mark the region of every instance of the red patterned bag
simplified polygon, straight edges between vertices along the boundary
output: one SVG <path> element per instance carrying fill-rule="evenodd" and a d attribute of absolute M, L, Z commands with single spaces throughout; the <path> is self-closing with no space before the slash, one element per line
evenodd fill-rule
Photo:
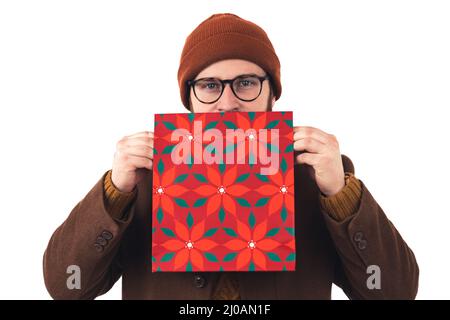
<path fill-rule="evenodd" d="M 155 114 L 154 164 L 153 168 L 152 271 L 286 271 L 295 270 L 294 193 L 294 170 L 292 112 L 229 112 L 223 113 L 173 114 Z"/>

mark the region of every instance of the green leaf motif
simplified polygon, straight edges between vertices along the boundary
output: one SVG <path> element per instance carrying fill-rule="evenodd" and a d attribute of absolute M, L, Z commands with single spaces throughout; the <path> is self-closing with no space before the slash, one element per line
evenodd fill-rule
<path fill-rule="evenodd" d="M 174 181 L 174 183 L 180 183 L 184 181 L 188 176 L 188 174 L 182 174 L 178 176 Z"/>
<path fill-rule="evenodd" d="M 284 121 L 289 127 L 293 128 L 293 120 L 284 120 Z"/>
<path fill-rule="evenodd" d="M 225 147 L 224 152 L 224 154 L 230 153 L 234 151 L 236 147 L 236 145 L 234 144 L 229 144 Z"/>
<path fill-rule="evenodd" d="M 282 221 L 285 222 L 287 218 L 287 211 L 285 207 L 283 205 L 283 207 L 280 214 L 281 216 Z"/>
<path fill-rule="evenodd" d="M 295 236 L 295 229 L 291 227 L 286 227 L 285 229 L 290 235 Z"/>
<path fill-rule="evenodd" d="M 287 163 L 284 157 L 283 156 L 280 166 L 282 172 L 285 173 L 287 169 Z"/>
<path fill-rule="evenodd" d="M 151 257 L 152 261 L 153 262 L 157 262 L 156 258 L 153 256 Z"/>
<path fill-rule="evenodd" d="M 171 252 L 170 253 L 166 253 L 161 259 L 160 262 L 167 262 L 171 261 L 175 254 L 176 253 Z"/>
<path fill-rule="evenodd" d="M 194 176 L 198 181 L 202 182 L 206 182 L 205 183 L 209 181 L 207 179 L 203 174 L 195 173 L 194 172 Z"/>
<path fill-rule="evenodd" d="M 290 262 L 290 261 L 294 261 L 296 260 L 296 256 L 295 253 L 291 253 L 286 257 L 285 261 Z"/>
<path fill-rule="evenodd" d="M 194 161 L 193 157 L 191 153 L 187 154 L 186 157 L 185 162 L 188 164 L 192 164 Z"/>
<path fill-rule="evenodd" d="M 206 252 L 204 254 L 206 259 L 211 262 L 218 262 L 218 261 L 217 257 L 214 254 Z"/>
<path fill-rule="evenodd" d="M 259 174 L 260 173 L 255 173 L 255 175 L 260 181 L 265 182 L 269 182 L 269 178 L 265 175 Z"/>
<path fill-rule="evenodd" d="M 245 199 L 243 198 L 236 198 L 237 203 L 241 206 L 244 207 L 251 207 L 250 203 Z"/>
<path fill-rule="evenodd" d="M 192 272 L 192 265 L 190 261 L 189 260 L 186 266 L 186 272 Z"/>
<path fill-rule="evenodd" d="M 189 212 L 186 219 L 186 222 L 189 228 L 190 229 L 194 223 L 194 220 L 192 215 L 191 212 Z"/>
<path fill-rule="evenodd" d="M 255 266 L 253 262 L 254 261 L 251 261 L 249 267 L 249 271 L 255 271 Z"/>
<path fill-rule="evenodd" d="M 255 216 L 252 211 L 251 213 L 250 211 L 248 222 L 250 227 L 253 229 L 254 225 L 255 227 L 256 221 Z"/>
<path fill-rule="evenodd" d="M 176 146 L 177 145 L 170 145 L 168 146 L 167 146 L 163 149 L 162 154 L 170 154 Z"/>
<path fill-rule="evenodd" d="M 272 153 L 278 153 L 280 152 L 278 147 L 275 144 L 267 143 L 267 149 Z"/>
<path fill-rule="evenodd" d="M 252 121 L 253 121 L 255 117 L 255 112 L 248 112 L 248 116 L 251 122 Z"/>
<path fill-rule="evenodd" d="M 207 198 L 200 198 L 196 200 L 193 206 L 194 207 L 198 207 L 203 206 L 206 202 Z"/>
<path fill-rule="evenodd" d="M 161 224 L 164 216 L 163 212 L 161 208 L 158 208 L 157 215 L 157 220 L 159 224 Z"/>
<path fill-rule="evenodd" d="M 193 165 L 194 161 L 194 159 L 191 153 L 190 155 L 189 153 L 188 157 L 187 162 L 189 169 L 191 169 Z"/>
<path fill-rule="evenodd" d="M 256 159 L 252 151 L 249 153 L 249 163 L 252 168 L 252 165 L 256 163 Z"/>
<path fill-rule="evenodd" d="M 255 205 L 255 207 L 261 207 L 267 204 L 269 199 L 267 196 L 266 198 L 262 198 L 258 199 L 258 200 Z"/>
<path fill-rule="evenodd" d="M 158 161 L 157 169 L 159 174 L 162 174 L 164 170 L 164 164 L 161 158 L 159 162 Z"/>
<path fill-rule="evenodd" d="M 184 199 L 176 198 L 174 198 L 175 203 L 179 206 L 181 207 L 185 207 L 185 208 L 189 207 L 187 203 Z"/>
<path fill-rule="evenodd" d="M 237 129 L 237 127 L 234 123 L 230 121 L 224 120 L 223 123 L 228 127 L 226 128 L 233 129 Z"/>
<path fill-rule="evenodd" d="M 222 174 L 223 174 L 226 168 L 226 164 L 225 163 L 221 163 L 220 165 L 219 163 L 219 170 L 221 173 Z"/>
<path fill-rule="evenodd" d="M 266 125 L 265 129 L 266 128 L 267 129 L 271 129 L 277 126 L 279 122 L 279 120 L 274 120 L 270 122 Z"/>
<path fill-rule="evenodd" d="M 162 232 L 167 236 L 171 237 L 175 237 L 175 236 L 174 232 L 170 229 L 166 228 L 161 228 Z"/>
<path fill-rule="evenodd" d="M 214 144 L 209 144 L 205 147 L 204 151 L 211 154 L 215 154 L 215 148 Z"/>
<path fill-rule="evenodd" d="M 281 262 L 281 261 L 280 257 L 276 254 L 272 252 L 267 252 L 267 255 L 269 259 L 275 262 Z"/>
<path fill-rule="evenodd" d="M 221 207 L 219 211 L 219 220 L 222 224 L 225 219 L 226 214 L 225 213 L 224 209 Z"/>
<path fill-rule="evenodd" d="M 166 121 L 162 121 L 162 122 L 165 126 L 165 127 L 170 130 L 174 130 L 177 128 L 170 122 Z"/>
<path fill-rule="evenodd" d="M 195 117 L 195 114 L 194 113 L 190 113 L 189 115 L 188 113 L 188 118 L 191 123 L 194 119 Z"/>
<path fill-rule="evenodd" d="M 242 182 L 246 180 L 249 176 L 250 174 L 248 173 L 244 173 L 246 174 L 243 174 L 237 177 L 237 178 L 235 182 Z"/>
<path fill-rule="evenodd" d="M 212 228 L 208 230 L 207 230 L 204 235 L 204 237 L 210 237 L 212 236 L 217 232 L 218 228 Z"/>
<path fill-rule="evenodd" d="M 293 152 L 294 150 L 293 144 L 292 143 L 288 145 L 285 150 L 285 153 Z"/>
<path fill-rule="evenodd" d="M 236 252 L 234 252 L 226 254 L 224 258 L 223 259 L 224 262 L 228 262 L 232 261 L 236 258 L 237 254 Z"/>
<path fill-rule="evenodd" d="M 270 230 L 269 230 L 266 235 L 266 237 L 270 237 L 274 236 L 279 232 L 280 228 L 274 228 Z"/>
<path fill-rule="evenodd" d="M 223 229 L 226 233 L 228 235 L 233 237 L 237 237 L 237 235 L 235 231 L 233 229 L 229 228 L 223 228 Z"/>
<path fill-rule="evenodd" d="M 211 122 L 206 125 L 204 129 L 205 131 L 212 128 L 215 128 L 218 122 L 219 121 L 213 121 Z"/>

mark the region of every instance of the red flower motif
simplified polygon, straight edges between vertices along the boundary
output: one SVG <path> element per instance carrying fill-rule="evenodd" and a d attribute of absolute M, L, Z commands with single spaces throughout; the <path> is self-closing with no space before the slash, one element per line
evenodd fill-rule
<path fill-rule="evenodd" d="M 251 190 L 245 186 L 240 184 L 234 185 L 237 174 L 237 167 L 235 166 L 225 172 L 223 179 L 218 171 L 211 166 L 207 166 L 207 178 L 211 184 L 204 184 L 194 189 L 195 192 L 202 196 L 208 196 L 206 207 L 207 216 L 215 212 L 222 204 L 226 211 L 230 212 L 234 217 L 236 214 L 236 205 L 233 197 L 242 195 Z"/>
<path fill-rule="evenodd" d="M 175 219 L 175 233 L 178 239 L 170 239 L 161 244 L 161 246 L 170 251 L 177 252 L 174 258 L 173 266 L 175 271 L 185 266 L 189 260 L 192 264 L 192 265 L 200 270 L 204 270 L 204 258 L 201 252 L 207 251 L 219 245 L 215 242 L 208 239 L 202 239 L 205 230 L 205 222 L 202 221 L 192 227 L 190 232 L 187 227 Z"/>
<path fill-rule="evenodd" d="M 194 151 L 194 145 L 197 145 L 196 149 L 197 148 L 203 152 L 203 132 L 206 125 L 206 118 L 205 114 L 199 115 L 193 121 L 189 121 L 184 115 L 178 115 L 178 113 L 175 117 L 176 126 L 177 130 L 184 129 L 186 132 L 186 138 L 191 141 L 191 154 L 194 158 L 194 163 L 196 158 L 199 163 L 203 160 L 197 157 L 197 155 Z M 161 138 L 172 144 L 176 142 L 171 140 L 172 132 Z M 201 122 L 201 130 L 197 130 L 200 132 L 195 132 L 194 127 L 194 121 Z M 190 155 L 188 154 L 182 156 L 188 157 Z"/>
<path fill-rule="evenodd" d="M 158 170 L 153 170 L 153 210 L 157 210 L 161 204 L 163 211 L 173 216 L 174 212 L 174 205 L 172 197 L 177 197 L 183 194 L 189 190 L 186 187 L 172 184 L 175 179 L 175 167 L 173 167 L 168 170 L 162 174 L 162 180 L 159 175 Z"/>
<path fill-rule="evenodd" d="M 262 150 L 258 151 L 262 154 L 267 154 L 267 143 L 270 143 L 271 137 L 269 131 L 264 138 L 264 136 L 258 134 L 260 129 L 264 129 L 267 125 L 266 120 L 266 113 L 262 113 L 258 116 L 252 121 L 250 121 L 247 115 L 244 115 L 237 111 L 236 115 L 237 127 L 243 130 L 245 134 L 245 140 L 239 140 L 235 142 L 233 137 L 233 141 L 228 137 L 226 137 L 226 147 L 232 145 L 236 144 L 235 148 L 238 150 L 240 149 L 240 145 L 244 143 L 245 148 L 245 153 L 237 152 L 237 163 L 246 163 L 246 158 L 247 160 L 251 152 L 256 162 L 257 155 L 257 151 L 258 145 Z M 247 141 L 248 139 L 248 143 L 245 143 Z"/>
<path fill-rule="evenodd" d="M 269 252 L 281 246 L 280 242 L 268 238 L 264 238 L 267 232 L 267 220 L 264 221 L 257 225 L 252 232 L 248 226 L 237 219 L 237 232 L 241 239 L 234 239 L 227 242 L 223 245 L 228 249 L 236 251 L 240 251 L 236 259 L 236 269 L 240 270 L 248 265 L 250 261 L 254 261 L 255 265 L 264 270 L 266 269 L 267 259 L 263 252 Z"/>
<path fill-rule="evenodd" d="M 255 190 L 260 194 L 266 196 L 271 196 L 268 206 L 268 211 L 270 215 L 274 213 L 280 209 L 285 202 L 286 207 L 289 211 L 293 212 L 295 207 L 294 190 L 294 168 L 291 168 L 286 174 L 284 179 L 280 171 L 273 175 L 268 175 L 269 179 L 274 183 L 261 186 Z"/>

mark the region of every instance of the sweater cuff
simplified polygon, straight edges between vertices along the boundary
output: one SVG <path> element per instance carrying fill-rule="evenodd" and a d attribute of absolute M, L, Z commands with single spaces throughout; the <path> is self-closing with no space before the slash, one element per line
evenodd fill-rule
<path fill-rule="evenodd" d="M 106 209 L 112 218 L 120 220 L 124 218 L 124 210 L 127 206 L 134 198 L 137 192 L 136 188 L 130 192 L 122 192 L 113 184 L 111 176 L 113 170 L 109 170 L 106 175 L 104 181 L 104 185 L 105 203 Z"/>
<path fill-rule="evenodd" d="M 332 196 L 327 197 L 322 194 L 320 196 L 320 202 L 323 209 L 333 218 L 338 221 L 341 221 L 350 216 L 354 214 L 358 210 L 362 193 L 361 182 L 351 173 L 345 173 L 345 179 L 346 185 L 336 194 Z"/>

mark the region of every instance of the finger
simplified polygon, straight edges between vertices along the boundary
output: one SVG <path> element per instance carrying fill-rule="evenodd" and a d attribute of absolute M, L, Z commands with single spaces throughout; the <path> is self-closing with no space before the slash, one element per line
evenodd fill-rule
<path fill-rule="evenodd" d="M 293 137 L 294 141 L 304 138 L 309 137 L 316 139 L 323 143 L 327 143 L 328 139 L 329 139 L 328 134 L 319 129 L 313 127 L 303 126 L 297 126 L 299 127 L 294 127 L 294 135 Z"/>
<path fill-rule="evenodd" d="M 309 153 L 303 153 L 298 155 L 297 155 L 295 159 L 297 164 L 307 164 L 311 166 L 316 166 L 320 159 L 320 155 L 319 154 Z"/>
<path fill-rule="evenodd" d="M 127 160 L 127 165 L 130 169 L 141 168 L 145 168 L 151 170 L 153 165 L 153 161 L 152 160 L 145 157 L 133 156 L 129 156 Z"/>
<path fill-rule="evenodd" d="M 124 145 L 127 146 L 142 145 L 153 146 L 154 139 L 150 137 L 133 137 L 135 138 L 130 138 L 124 141 Z"/>
<path fill-rule="evenodd" d="M 147 145 L 136 145 L 134 146 L 129 146 L 122 150 L 122 152 L 131 156 L 145 157 L 149 159 L 153 159 L 153 148 L 152 148 Z"/>
<path fill-rule="evenodd" d="M 154 133 L 150 131 L 141 131 L 143 132 L 139 132 L 125 137 L 127 137 L 127 138 L 144 137 L 149 137 L 154 138 Z"/>
<path fill-rule="evenodd" d="M 307 151 L 313 153 L 323 153 L 326 148 L 326 145 L 319 141 L 313 138 L 303 138 L 294 142 L 294 150 L 297 151 Z"/>

